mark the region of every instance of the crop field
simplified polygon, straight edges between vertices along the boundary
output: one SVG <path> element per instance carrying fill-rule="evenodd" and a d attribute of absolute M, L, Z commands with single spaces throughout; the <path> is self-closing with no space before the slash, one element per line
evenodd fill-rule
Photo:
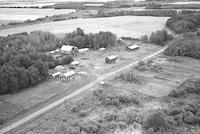
<path fill-rule="evenodd" d="M 94 132 L 96 133 L 101 132 L 111 134 L 142 134 L 144 131 L 144 123 L 149 114 L 161 109 L 170 109 L 170 105 L 182 102 L 185 103 L 184 99 L 171 98 L 168 96 L 171 91 L 177 89 L 188 78 L 195 77 L 199 77 L 200 68 L 199 70 L 200 62 L 191 58 L 177 57 L 170 57 L 161 55 L 143 64 L 139 64 L 135 67 L 111 78 L 103 84 L 99 84 L 81 95 L 81 97 L 74 98 L 54 110 L 26 126 L 15 134 L 36 133 L 48 133 L 50 134 L 66 132 L 78 132 L 81 130 L 87 133 Z M 198 134 L 200 129 L 195 127 L 194 134 Z M 130 81 L 130 76 L 134 78 Z M 195 99 L 190 97 L 189 100 Z M 129 78 L 127 76 L 130 72 Z"/>
<path fill-rule="evenodd" d="M 65 33 L 71 32 L 75 30 L 78 27 L 85 30 L 86 33 L 90 33 L 88 32 L 95 33 L 101 31 L 110 31 L 114 33 L 119 37 L 125 36 L 132 37 L 139 37 L 142 35 L 149 34 L 152 32 L 165 28 L 165 22 L 167 21 L 168 17 L 160 17 L 140 16 L 121 16 L 119 17 L 96 18 L 82 19 L 68 20 L 56 22 L 52 22 L 27 26 L 13 28 L 2 30 L 0 32 L 0 36 L 5 36 L 9 34 L 11 34 L 23 32 L 29 32 L 39 30 L 45 31 L 49 31 L 55 33 L 59 35 L 63 35 Z"/>
<path fill-rule="evenodd" d="M 29 19 L 30 20 L 35 20 L 35 19 L 47 16 L 50 16 L 62 14 L 68 14 L 76 11 L 72 9 L 63 9 L 59 10 L 51 9 L 40 9 L 24 8 L 0 8 L 0 20 L 2 20 L 2 23 L 5 24 L 7 24 L 4 22 L 8 21 L 10 22 L 11 21 L 15 22 L 18 21 L 24 21 Z M 1 25 L 1 21 L 0 23 Z"/>

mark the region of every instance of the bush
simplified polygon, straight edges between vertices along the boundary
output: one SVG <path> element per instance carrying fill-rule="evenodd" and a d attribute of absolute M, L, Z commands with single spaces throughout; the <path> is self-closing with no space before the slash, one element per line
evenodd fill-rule
<path fill-rule="evenodd" d="M 157 130 L 164 128 L 162 129 L 167 129 L 168 126 L 167 121 L 164 117 L 164 114 L 160 112 L 157 112 L 151 115 L 144 121 L 143 126 L 146 130 L 150 128 L 151 128 L 155 131 L 159 131 Z"/>
<path fill-rule="evenodd" d="M 69 56 L 65 56 L 61 61 L 62 66 L 63 65 L 71 63 L 73 60 L 72 56 L 68 55 Z"/>
<path fill-rule="evenodd" d="M 148 39 L 148 35 L 144 35 L 140 37 L 140 40 L 144 42 L 148 41 L 149 37 Z"/>
<path fill-rule="evenodd" d="M 0 117 L 0 125 L 3 125 L 4 121 L 2 117 Z"/>
<path fill-rule="evenodd" d="M 71 108 L 71 111 L 74 113 L 80 112 L 81 110 L 79 106 L 75 105 Z"/>
<path fill-rule="evenodd" d="M 167 30 L 163 29 L 164 30 L 159 30 L 155 32 L 152 32 L 149 38 L 150 42 L 160 45 L 164 45 L 164 42 L 168 41 L 166 40 L 170 40 L 174 37 L 173 36 L 168 34 Z"/>
<path fill-rule="evenodd" d="M 200 94 L 200 79 L 198 78 L 190 78 L 188 79 L 181 84 L 179 85 L 178 89 L 174 90 L 171 91 L 169 95 L 171 97 L 178 97 L 182 96 L 186 94 Z"/>
<path fill-rule="evenodd" d="M 87 117 L 85 116 L 89 115 L 89 111 L 87 110 L 82 110 L 79 112 L 79 116 L 82 117 Z"/>
<path fill-rule="evenodd" d="M 143 77 L 135 74 L 135 72 L 131 71 L 123 73 L 121 73 L 118 77 L 117 75 L 116 79 L 119 79 L 124 81 L 132 83 L 132 82 L 136 84 L 141 84 L 143 80 Z"/>

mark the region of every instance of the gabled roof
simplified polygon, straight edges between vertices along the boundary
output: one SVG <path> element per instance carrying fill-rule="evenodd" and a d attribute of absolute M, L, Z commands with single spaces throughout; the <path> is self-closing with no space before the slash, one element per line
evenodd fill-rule
<path fill-rule="evenodd" d="M 114 59 L 118 58 L 117 57 L 117 55 L 113 55 L 106 57 L 111 60 Z"/>
<path fill-rule="evenodd" d="M 52 76 L 55 77 L 61 74 L 61 72 L 55 72 L 57 73 L 53 73 Z"/>
<path fill-rule="evenodd" d="M 73 50 L 73 48 L 77 48 L 74 46 L 64 45 L 61 47 L 61 51 L 68 51 L 69 52 Z"/>
<path fill-rule="evenodd" d="M 69 64 L 75 65 L 79 65 L 81 63 L 78 61 L 73 61 Z"/>
<path fill-rule="evenodd" d="M 67 77 L 74 75 L 76 73 L 74 71 L 71 71 L 67 72 L 61 75 Z"/>
<path fill-rule="evenodd" d="M 129 45 L 128 48 L 132 50 L 139 48 L 139 46 L 135 44 L 131 45 Z"/>

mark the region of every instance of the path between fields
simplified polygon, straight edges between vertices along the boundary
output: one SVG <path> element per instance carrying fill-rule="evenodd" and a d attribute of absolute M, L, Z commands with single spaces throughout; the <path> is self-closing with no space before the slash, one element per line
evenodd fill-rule
<path fill-rule="evenodd" d="M 71 94 L 64 97 L 46 106 L 31 114 L 11 124 L 6 127 L 5 127 L 0 130 L 0 134 L 3 134 L 8 132 L 22 125 L 31 120 L 32 120 L 38 116 L 43 114 L 56 107 L 63 103 L 67 100 L 72 98 L 89 89 L 93 87 L 98 84 L 98 83 L 111 76 L 122 71 L 131 67 L 134 65 L 139 64 L 137 63 L 141 60 L 146 60 L 151 58 L 163 52 L 166 48 L 165 46 L 164 48 L 144 58 L 136 61 L 128 65 L 110 73 L 100 76 L 98 79 L 93 82 L 92 82 L 76 91 Z"/>

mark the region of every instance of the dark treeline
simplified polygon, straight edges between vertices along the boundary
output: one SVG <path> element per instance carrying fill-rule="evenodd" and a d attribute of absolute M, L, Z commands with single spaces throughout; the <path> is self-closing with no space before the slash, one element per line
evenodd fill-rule
<path fill-rule="evenodd" d="M 70 63 L 73 59 L 70 55 L 66 55 L 61 61 L 53 58 L 51 55 L 47 54 L 48 51 L 53 50 L 57 48 L 60 48 L 63 44 L 67 44 L 76 46 L 79 48 L 83 48 L 87 47 L 93 49 L 97 49 L 101 47 L 105 47 L 112 46 L 116 43 L 116 36 L 109 32 L 100 32 L 97 34 L 86 34 L 78 27 L 77 30 L 71 33 L 66 34 L 66 35 L 63 39 L 59 39 L 53 34 L 49 32 L 34 31 L 29 34 L 25 32 L 18 34 L 10 35 L 6 37 L 0 37 L 0 94 L 10 93 L 14 93 L 19 91 L 25 88 L 36 85 L 41 82 L 48 78 L 48 70 L 58 65 L 62 64 L 66 64 Z"/>
<path fill-rule="evenodd" d="M 116 35 L 110 32 L 104 32 L 100 31 L 99 33 L 95 34 L 91 33 L 87 34 L 85 34 L 83 30 L 79 28 L 77 28 L 74 32 L 66 34 L 63 41 L 65 45 L 66 44 L 69 44 L 75 46 L 79 48 L 83 48 L 98 49 L 103 47 L 106 48 L 112 46 L 116 43 L 117 40 Z"/>
<path fill-rule="evenodd" d="M 165 51 L 164 53 L 167 55 L 174 56 L 181 56 L 190 57 L 198 59 L 200 59 L 200 31 L 196 33 L 188 33 L 183 35 L 183 37 L 180 37 L 172 42 L 169 46 Z"/>
<path fill-rule="evenodd" d="M 52 57 L 45 54 L 44 51 L 51 50 L 55 48 L 59 45 L 59 40 L 52 34 L 48 32 L 44 32 L 36 31 L 29 34 L 25 33 L 16 34 L 14 35 L 10 35 L 6 37 L 0 37 L 0 94 L 3 93 L 13 93 L 30 86 L 33 86 L 42 81 L 46 79 L 48 75 L 48 71 L 49 67 L 53 67 L 55 65 L 59 63 L 52 58 Z"/>
<path fill-rule="evenodd" d="M 176 33 L 183 33 L 195 31 L 200 27 L 200 13 L 195 13 L 191 14 L 187 14 L 187 15 L 180 14 L 176 16 L 172 17 L 169 19 L 168 19 L 166 24 L 167 26 L 168 27 Z"/>
<path fill-rule="evenodd" d="M 152 11 L 151 10 L 137 11 L 107 11 L 99 10 L 98 13 L 98 17 L 105 17 L 120 16 L 125 16 L 129 15 L 138 16 L 161 16 L 163 17 L 168 16 L 166 17 L 171 16 L 176 16 L 178 14 L 177 11 L 173 10 L 158 10 L 160 9 Z"/>

